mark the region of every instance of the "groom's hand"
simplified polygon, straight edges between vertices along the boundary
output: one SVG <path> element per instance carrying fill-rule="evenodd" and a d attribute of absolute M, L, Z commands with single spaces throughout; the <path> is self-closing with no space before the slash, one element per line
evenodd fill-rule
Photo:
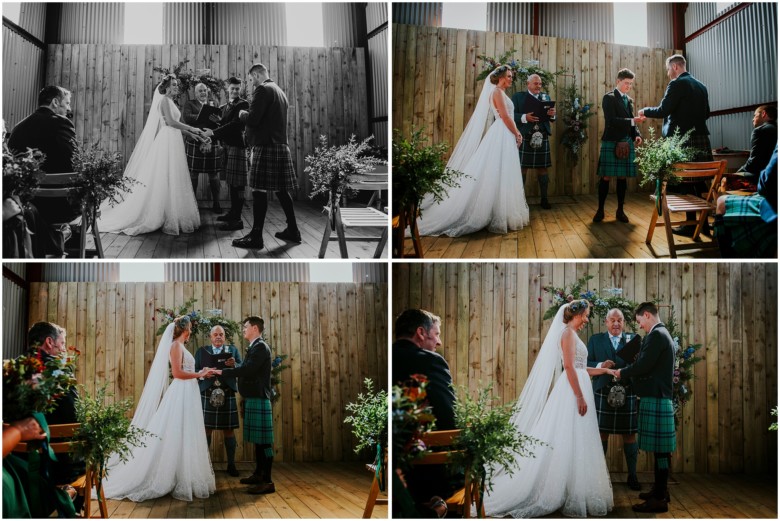
<path fill-rule="evenodd" d="M 615 362 L 612 360 L 607 360 L 603 362 L 602 361 L 601 367 L 606 369 L 610 369 L 614 367 L 615 366 Z"/>
<path fill-rule="evenodd" d="M 620 373 L 620 369 L 619 369 L 615 371 L 614 377 L 618 379 L 619 380 L 621 378 Z"/>
<path fill-rule="evenodd" d="M 228 367 L 235 367 L 235 359 L 233 356 L 225 361 L 225 366 Z"/>

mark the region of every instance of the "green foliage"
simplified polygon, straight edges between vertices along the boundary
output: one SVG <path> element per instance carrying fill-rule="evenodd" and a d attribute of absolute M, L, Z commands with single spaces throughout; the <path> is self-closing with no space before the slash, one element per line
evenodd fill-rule
<path fill-rule="evenodd" d="M 22 152 L 14 153 L 8 147 L 6 140 L 6 135 L 3 135 L 3 198 L 17 197 L 24 206 L 34 198 L 37 189 L 45 174 L 40 168 L 45 159 L 45 154 L 37 149 L 28 149 Z"/>
<path fill-rule="evenodd" d="M 426 145 L 428 138 L 423 133 L 424 128 L 413 128 L 411 137 L 407 139 L 396 128 L 392 144 L 393 162 L 393 197 L 399 208 L 408 211 L 416 211 L 425 196 L 430 194 L 436 203 L 443 201 L 447 194 L 447 189 L 459 187 L 458 178 L 466 174 L 449 168 L 443 158 L 449 146 L 445 143 Z"/>
<path fill-rule="evenodd" d="M 682 135 L 677 128 L 672 136 L 655 138 L 655 132 L 652 126 L 649 130 L 649 137 L 645 139 L 642 146 L 636 149 L 636 162 L 641 176 L 640 187 L 652 181 L 660 183 L 665 181 L 671 184 L 679 183 L 680 179 L 674 172 L 672 164 L 691 161 L 696 155 L 695 149 L 685 146 L 693 130 L 692 129 Z"/>
<path fill-rule="evenodd" d="M 691 382 L 694 378 L 693 371 L 694 365 L 705 358 L 694 355 L 696 351 L 701 348 L 702 344 L 690 344 L 684 350 L 685 339 L 678 325 L 674 306 L 671 306 L 669 317 L 664 323 L 674 341 L 675 353 L 675 360 L 673 376 L 673 394 L 672 399 L 676 428 L 681 423 L 682 409 L 690 398 L 693 390 Z"/>
<path fill-rule="evenodd" d="M 778 430 L 778 426 L 777 422 L 774 422 L 770 425 L 769 430 L 772 431 L 776 431 Z M 771 410 L 771 415 L 775 417 L 779 416 L 778 415 L 778 408 L 776 407 Z"/>
<path fill-rule="evenodd" d="M 106 393 L 106 383 L 97 388 L 94 396 L 90 396 L 82 385 L 79 398 L 75 404 L 77 421 L 81 424 L 75 433 L 71 453 L 76 457 L 84 460 L 89 467 L 100 476 L 107 475 L 106 463 L 111 455 L 115 454 L 125 463 L 131 455 L 132 447 L 144 447 L 144 436 L 154 436 L 154 434 L 131 425 L 131 420 L 127 417 L 134 405 L 131 398 L 111 403 L 105 399 L 113 395 Z"/>
<path fill-rule="evenodd" d="M 160 317 L 160 325 L 157 330 L 156 334 L 159 335 L 163 334 L 167 326 L 178 317 L 186 315 L 190 317 L 193 335 L 199 335 L 208 338 L 213 327 L 219 325 L 225 330 L 225 335 L 227 344 L 233 344 L 236 337 L 240 337 L 242 329 L 242 324 L 233 320 L 223 317 L 221 309 L 214 309 L 203 312 L 199 310 L 193 310 L 194 305 L 198 300 L 192 297 L 182 305 L 176 308 L 156 308 L 155 311 Z"/>
<path fill-rule="evenodd" d="M 604 320 L 610 309 L 616 308 L 621 310 L 624 316 L 625 323 L 636 333 L 636 325 L 634 313 L 638 303 L 623 296 L 623 288 L 604 288 L 600 292 L 594 289 L 587 289 L 588 282 L 595 277 L 591 275 L 586 275 L 570 285 L 562 287 L 556 287 L 552 285 L 544 286 L 543 290 L 551 294 L 552 298 L 552 303 L 543 316 L 543 320 L 551 319 L 556 315 L 560 306 L 568 303 L 576 299 L 585 299 L 589 301 L 591 308 L 591 318 L 598 320 Z"/>
<path fill-rule="evenodd" d="M 364 382 L 366 393 L 358 393 L 357 401 L 347 404 L 345 408 L 351 414 L 345 418 L 344 423 L 352 424 L 352 433 L 359 440 L 354 450 L 357 454 L 366 447 L 374 449 L 378 443 L 386 448 L 388 432 L 387 421 L 388 392 L 381 389 L 375 392 L 372 379 L 366 378 Z"/>
<path fill-rule="evenodd" d="M 476 81 L 484 80 L 493 70 L 502 65 L 508 66 L 513 71 L 513 85 L 519 81 L 521 86 L 525 85 L 529 76 L 536 74 L 540 76 L 542 83 L 542 87 L 546 91 L 550 88 L 555 86 L 556 80 L 559 75 L 563 74 L 567 71 L 563 69 L 553 72 L 548 71 L 540 67 L 538 60 L 519 60 L 514 57 L 517 50 L 513 48 L 498 57 L 492 57 L 485 55 L 478 55 L 477 59 L 482 61 L 481 70 L 476 79 Z M 478 66 L 475 62 L 474 67 Z"/>
<path fill-rule="evenodd" d="M 401 386 L 392 386 L 392 437 L 394 466 L 406 472 L 413 461 L 425 454 L 426 447 L 421 438 L 423 434 L 432 431 L 435 425 L 435 418 L 432 412 L 432 407 L 428 405 L 426 388 L 428 381 L 426 375 L 416 374 Z"/>
<path fill-rule="evenodd" d="M 120 153 L 114 152 L 107 152 L 101 149 L 97 143 L 90 145 L 74 141 L 73 167 L 77 174 L 74 185 L 69 191 L 68 196 L 71 200 L 88 207 L 97 207 L 104 201 L 108 200 L 111 207 L 121 201 L 121 194 L 132 191 L 133 186 L 140 183 L 134 179 L 124 176 Z"/>
<path fill-rule="evenodd" d="M 305 159 L 308 164 L 303 171 L 309 175 L 312 188 L 310 199 L 319 194 L 329 194 L 336 196 L 350 190 L 348 184 L 358 176 L 365 175 L 371 172 L 376 166 L 386 164 L 385 160 L 370 155 L 372 150 L 370 142 L 373 138 L 373 135 L 358 143 L 354 134 L 347 143 L 339 146 L 328 146 L 327 136 L 321 135 L 319 139 L 321 145 L 315 148 L 314 154 L 308 155 Z"/>
<path fill-rule="evenodd" d="M 592 104 L 584 102 L 583 95 L 576 89 L 576 82 L 570 85 L 565 87 L 561 95 L 562 99 L 559 103 L 560 112 L 562 116 L 562 120 L 565 126 L 561 136 L 561 142 L 567 150 L 567 157 L 575 166 L 579 160 L 579 154 L 584 144 L 588 140 L 587 129 L 587 120 L 596 113 L 591 110 Z"/>
<path fill-rule="evenodd" d="M 194 88 L 198 83 L 202 83 L 207 86 L 215 99 L 219 100 L 224 89 L 226 80 L 211 75 L 209 69 L 201 69 L 194 71 L 186 69 L 189 59 L 185 59 L 177 64 L 172 71 L 168 68 L 158 66 L 153 68 L 154 71 L 159 72 L 163 75 L 171 74 L 175 75 L 180 84 L 180 94 L 184 93 L 188 93 L 190 88 Z"/>

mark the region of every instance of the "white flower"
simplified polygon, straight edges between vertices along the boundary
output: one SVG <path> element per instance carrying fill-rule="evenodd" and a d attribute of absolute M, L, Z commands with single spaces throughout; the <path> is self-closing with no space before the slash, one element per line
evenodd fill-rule
<path fill-rule="evenodd" d="M 57 377 L 62 375 L 65 373 L 61 370 L 57 369 L 58 370 L 54 370 L 51 374 L 53 377 Z"/>

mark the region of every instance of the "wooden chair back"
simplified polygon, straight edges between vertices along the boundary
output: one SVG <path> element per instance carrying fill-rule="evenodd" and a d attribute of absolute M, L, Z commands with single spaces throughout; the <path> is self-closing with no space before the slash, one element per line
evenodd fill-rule
<path fill-rule="evenodd" d="M 696 182 L 702 180 L 702 178 L 711 178 L 709 189 L 706 195 L 703 199 L 708 202 L 713 202 L 716 196 L 721 183 L 722 176 L 725 174 L 727 163 L 724 159 L 719 161 L 701 162 L 692 162 L 678 163 L 673 165 L 677 175 L 685 182 Z"/>
<path fill-rule="evenodd" d="M 47 173 L 41 181 L 36 192 L 36 197 L 47 198 L 57 198 L 66 197 L 78 174 L 74 172 L 69 173 Z"/>

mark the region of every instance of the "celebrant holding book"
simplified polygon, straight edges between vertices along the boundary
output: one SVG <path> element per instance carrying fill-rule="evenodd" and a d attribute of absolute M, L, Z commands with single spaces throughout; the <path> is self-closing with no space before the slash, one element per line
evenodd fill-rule
<path fill-rule="evenodd" d="M 237 384 L 235 376 L 218 375 L 220 376 L 199 379 L 199 385 L 207 439 L 210 448 L 212 430 L 219 430 L 223 432 L 227 459 L 227 472 L 230 476 L 237 477 L 239 473 L 235 466 L 235 456 L 237 444 L 233 430 L 239 427 L 238 410 L 236 400 Z M 205 367 L 209 367 L 218 369 L 233 368 L 241 365 L 241 357 L 237 347 L 230 345 L 225 345 L 225 331 L 221 326 L 217 325 L 210 330 L 211 345 L 201 347 L 195 354 L 195 367 L 197 372 Z"/>
<path fill-rule="evenodd" d="M 219 201 L 220 193 L 220 181 L 218 175 L 222 163 L 221 154 L 221 147 L 214 143 L 203 143 L 190 137 L 185 140 L 185 149 L 193 190 L 197 196 L 197 190 L 200 173 L 207 173 L 212 197 L 212 210 L 216 213 L 222 213 Z M 183 106 L 181 119 L 186 124 L 202 129 L 216 129 L 220 117 L 219 109 L 210 105 L 208 101 L 209 88 L 204 84 L 199 82 L 195 87 L 195 99 L 187 101 Z"/>

